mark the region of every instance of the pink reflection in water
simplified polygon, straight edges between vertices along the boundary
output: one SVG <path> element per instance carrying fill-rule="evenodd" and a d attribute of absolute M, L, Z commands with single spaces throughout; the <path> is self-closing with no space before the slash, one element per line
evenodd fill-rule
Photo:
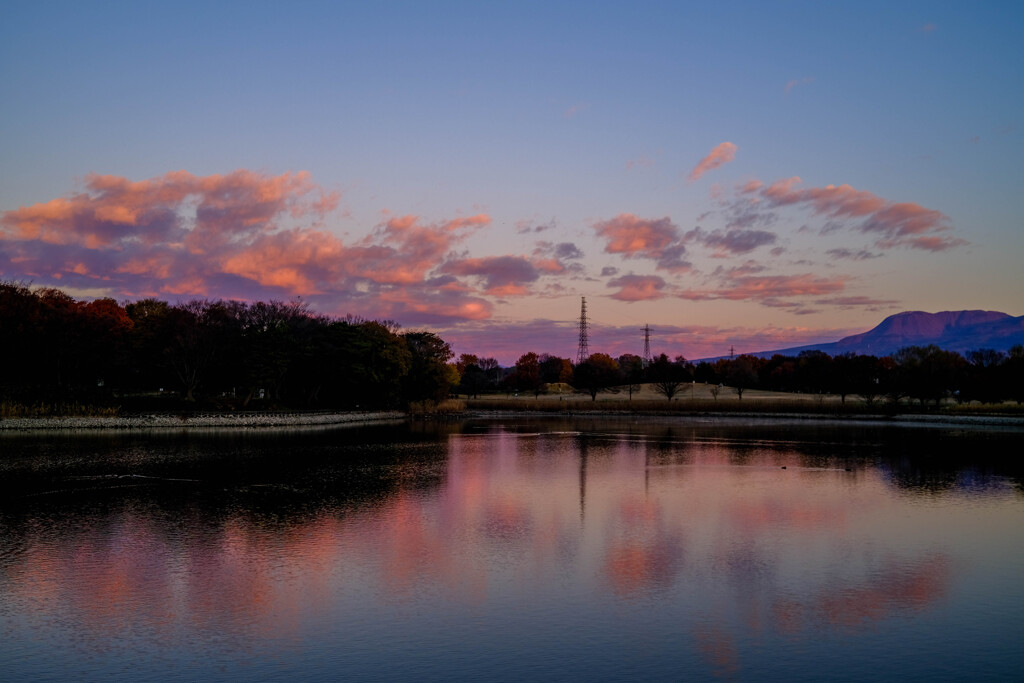
<path fill-rule="evenodd" d="M 596 439 L 584 445 L 573 435 L 499 435 L 452 437 L 444 478 L 435 489 L 403 485 L 371 505 L 332 510 L 288 522 L 268 523 L 244 510 L 219 521 L 199 514 L 182 524 L 148 510 L 128 508 L 94 526 L 28 531 L 25 553 L 7 562 L 0 579 L 4 590 L 20 602 L 38 606 L 38 615 L 59 615 L 98 639 L 141 630 L 172 641 L 186 631 L 270 637 L 285 642 L 299 637 L 305 623 L 328 617 L 342 605 L 415 603 L 428 593 L 458 604 L 479 605 L 498 595 L 553 596 L 565 580 L 595 601 L 661 597 L 690 604 L 701 614 L 733 613 L 749 630 L 796 633 L 818 623 L 841 629 L 858 628 L 901 611 L 925 609 L 943 599 L 953 576 L 941 536 L 920 512 L 911 511 L 919 538 L 908 544 L 903 530 L 884 526 L 898 502 L 877 474 L 802 469 L 798 460 L 777 451 L 746 453 L 740 465 L 730 444 L 690 443 L 672 446 L 639 440 Z M 734 636 L 727 621 L 713 619 L 713 626 L 693 630 L 698 649 L 725 675 L 736 670 Z"/>

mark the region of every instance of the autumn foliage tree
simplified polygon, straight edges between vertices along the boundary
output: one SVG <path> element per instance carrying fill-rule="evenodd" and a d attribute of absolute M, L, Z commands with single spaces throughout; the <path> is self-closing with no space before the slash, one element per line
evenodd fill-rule
<path fill-rule="evenodd" d="M 529 392 L 539 397 L 543 383 L 541 376 L 539 357 L 535 352 L 527 352 L 516 361 L 513 372 L 507 379 L 510 386 L 517 391 Z"/>

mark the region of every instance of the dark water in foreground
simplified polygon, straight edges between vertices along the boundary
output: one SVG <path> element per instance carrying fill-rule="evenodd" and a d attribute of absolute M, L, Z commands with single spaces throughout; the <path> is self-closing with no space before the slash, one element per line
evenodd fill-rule
<path fill-rule="evenodd" d="M 1024 675 L 1024 432 L 794 423 L 587 421 L 539 421 L 307 431 L 0 437 L 0 678 L 7 680 L 452 680 L 667 680 L 719 678 L 751 680 L 1020 680 Z"/>

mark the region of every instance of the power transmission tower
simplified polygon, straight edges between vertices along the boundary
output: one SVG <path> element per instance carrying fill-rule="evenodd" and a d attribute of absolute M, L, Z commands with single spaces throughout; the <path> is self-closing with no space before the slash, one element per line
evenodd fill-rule
<path fill-rule="evenodd" d="M 734 358 L 734 347 L 732 344 L 730 347 L 730 360 Z"/>
<path fill-rule="evenodd" d="M 650 338 L 650 333 L 651 331 L 649 325 L 645 324 L 645 327 L 642 329 L 644 333 L 644 349 L 642 363 L 643 367 L 647 367 L 651 361 Z"/>
<path fill-rule="evenodd" d="M 585 297 L 581 297 L 581 311 L 579 321 L 579 334 L 577 360 L 577 364 L 583 363 L 589 358 L 588 337 L 588 327 L 587 310 Z"/>

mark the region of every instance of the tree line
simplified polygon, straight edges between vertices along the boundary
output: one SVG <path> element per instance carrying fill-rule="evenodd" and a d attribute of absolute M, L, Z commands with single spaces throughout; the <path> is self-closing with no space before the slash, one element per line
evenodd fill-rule
<path fill-rule="evenodd" d="M 690 382 L 709 384 L 716 399 L 725 388 L 740 399 L 749 389 L 839 396 L 844 404 L 848 396 L 857 396 L 869 405 L 884 401 L 895 404 L 905 399 L 937 404 L 948 398 L 962 402 L 999 403 L 1008 400 L 1024 403 L 1024 345 L 1014 345 L 1007 353 L 991 349 L 972 350 L 965 355 L 933 345 L 904 347 L 894 354 L 883 356 L 850 353 L 834 356 L 810 349 L 793 356 L 777 354 L 769 358 L 747 355 L 693 363 L 678 355 L 674 359 L 662 354 L 646 362 L 637 355 L 625 354 L 616 358 L 598 352 L 585 361 L 574 365 L 567 359 L 546 354 L 524 353 L 502 382 L 505 389 L 537 395 L 554 383 L 567 383 L 595 399 L 599 392 L 612 391 L 628 394 L 629 398 L 645 384 L 670 401 Z M 472 393 L 464 381 L 462 390 Z M 462 361 L 475 359 L 464 355 Z"/>
<path fill-rule="evenodd" d="M 432 332 L 402 331 L 394 322 L 333 317 L 312 313 L 303 302 L 254 302 L 195 300 L 177 304 L 151 298 L 122 305 L 110 298 L 81 302 L 53 288 L 31 288 L 20 283 L 0 282 L 0 356 L 4 365 L 0 380 L 0 398 L 26 403 L 37 401 L 99 403 L 130 397 L 138 404 L 144 395 L 174 395 L 187 405 L 201 401 L 245 408 L 257 404 L 309 408 L 398 408 L 411 402 L 444 398 L 455 379 L 450 345 Z"/>
<path fill-rule="evenodd" d="M 911 346 L 889 356 L 846 354 L 833 357 L 818 351 L 766 358 L 749 355 L 696 363 L 663 354 L 647 361 L 638 356 L 595 353 L 580 364 L 551 354 L 525 353 L 508 369 L 493 359 L 464 353 L 455 360 L 449 344 L 433 332 L 403 330 L 394 322 L 328 316 L 311 312 L 303 302 L 246 302 L 202 299 L 175 304 L 153 298 L 122 304 L 108 298 L 80 302 L 57 289 L 0 281 L 0 399 L 22 402 L 144 403 L 144 396 L 175 396 L 182 404 L 211 403 L 242 408 L 271 405 L 298 408 L 399 408 L 417 401 L 441 401 L 453 391 L 470 397 L 497 391 L 538 396 L 556 386 L 595 397 L 609 390 L 632 397 L 645 384 L 670 401 L 690 382 L 711 384 L 713 396 L 725 390 L 740 398 L 749 389 L 859 397 L 868 404 L 915 399 L 923 404 L 950 399 L 988 403 L 1024 400 L 1024 347 L 1018 345 L 1005 352 L 982 348 L 964 355 L 932 346 Z"/>

